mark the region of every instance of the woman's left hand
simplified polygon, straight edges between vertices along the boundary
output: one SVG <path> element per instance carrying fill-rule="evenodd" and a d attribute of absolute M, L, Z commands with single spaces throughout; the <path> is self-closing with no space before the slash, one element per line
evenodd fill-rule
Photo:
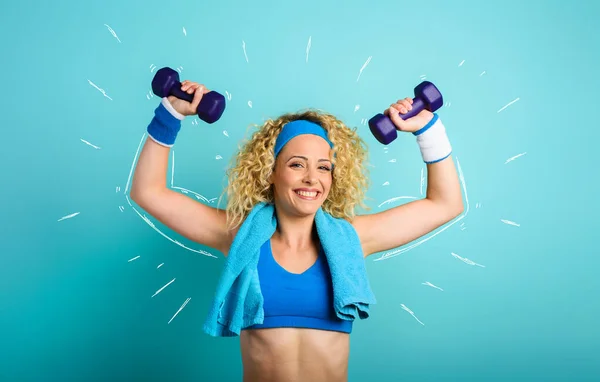
<path fill-rule="evenodd" d="M 401 119 L 399 114 L 405 114 L 412 109 L 413 100 L 409 97 L 399 100 L 384 111 L 384 115 L 388 116 L 394 124 L 398 130 L 408 132 L 413 132 L 417 131 L 429 123 L 433 117 L 433 113 L 424 109 L 416 115 L 406 120 Z"/>

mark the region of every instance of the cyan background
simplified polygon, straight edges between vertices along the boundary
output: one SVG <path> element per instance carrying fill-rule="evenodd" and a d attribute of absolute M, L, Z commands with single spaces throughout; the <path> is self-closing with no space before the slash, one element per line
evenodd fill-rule
<path fill-rule="evenodd" d="M 424 168 L 414 137 L 406 133 L 386 148 L 372 138 L 365 121 L 411 91 L 425 77 L 442 90 L 446 104 L 439 112 L 447 128 L 461 176 L 467 210 L 458 219 L 411 245 L 367 259 L 368 274 L 378 300 L 368 320 L 356 322 L 351 339 L 350 381 L 579 381 L 600 379 L 599 278 L 600 256 L 595 240 L 598 229 L 598 143 L 600 136 L 596 114 L 600 47 L 599 4 L 592 1 L 302 1 L 38 1 L 4 2 L 0 8 L 2 52 L 2 148 L 0 306 L 0 381 L 240 381 L 242 370 L 238 339 L 209 338 L 201 329 L 224 260 L 219 253 L 181 238 L 127 200 L 131 168 L 159 97 L 151 96 L 150 81 L 160 66 L 179 68 L 181 76 L 231 96 L 222 119 L 211 126 L 190 117 L 184 123 L 173 151 L 169 185 L 214 206 L 225 184 L 224 169 L 251 125 L 282 113 L 314 106 L 334 113 L 359 131 L 368 143 L 373 167 L 369 204 L 375 212 L 412 200 L 398 196 L 422 198 L 421 175 Z"/>

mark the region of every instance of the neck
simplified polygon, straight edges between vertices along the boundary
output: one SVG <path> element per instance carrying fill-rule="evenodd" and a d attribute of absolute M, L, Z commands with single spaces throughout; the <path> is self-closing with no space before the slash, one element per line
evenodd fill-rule
<path fill-rule="evenodd" d="M 314 214 L 309 216 L 290 216 L 283 213 L 276 209 L 277 225 L 273 238 L 286 248 L 292 251 L 301 251 L 315 247 L 314 246 L 314 242 L 318 240 L 318 236 L 314 222 L 315 216 Z"/>

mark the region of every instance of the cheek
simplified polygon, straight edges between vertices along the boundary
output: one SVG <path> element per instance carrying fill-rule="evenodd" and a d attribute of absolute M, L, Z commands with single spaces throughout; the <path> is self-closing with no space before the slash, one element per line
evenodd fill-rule
<path fill-rule="evenodd" d="M 329 177 L 323 181 L 323 184 L 327 190 L 328 191 L 330 191 L 333 185 L 333 183 L 331 177 Z"/>

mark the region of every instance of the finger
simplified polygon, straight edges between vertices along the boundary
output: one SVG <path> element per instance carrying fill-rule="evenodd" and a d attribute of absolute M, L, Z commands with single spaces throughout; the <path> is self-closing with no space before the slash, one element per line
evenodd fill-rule
<path fill-rule="evenodd" d="M 398 104 L 405 108 L 405 109 L 409 111 L 412 110 L 412 106 L 410 102 L 405 98 L 405 99 L 398 100 L 397 103 Z"/>
<path fill-rule="evenodd" d="M 191 82 L 186 80 L 187 81 L 182 82 L 181 90 L 185 92 L 187 92 L 192 84 Z"/>
<path fill-rule="evenodd" d="M 196 83 L 191 83 L 187 89 L 187 93 L 192 94 L 193 94 L 200 85 Z"/>
<path fill-rule="evenodd" d="M 409 97 L 406 97 L 406 99 L 412 106 L 413 102 L 413 99 Z"/>
<path fill-rule="evenodd" d="M 399 112 L 403 114 L 407 113 L 408 111 L 406 107 L 402 104 L 400 103 L 396 103 L 390 106 Z"/>
<path fill-rule="evenodd" d="M 398 130 L 403 130 L 405 122 L 400 117 L 400 112 L 394 107 L 390 107 L 388 110 L 388 115 Z"/>
<path fill-rule="evenodd" d="M 195 89 L 195 91 L 193 99 L 190 106 L 192 110 L 196 110 L 202 98 L 205 93 L 204 92 L 205 88 L 204 85 L 198 85 Z"/>
<path fill-rule="evenodd" d="M 204 88 L 203 90 L 203 94 L 206 94 L 210 92 L 211 90 L 206 88 L 204 84 L 198 84 Z"/>

